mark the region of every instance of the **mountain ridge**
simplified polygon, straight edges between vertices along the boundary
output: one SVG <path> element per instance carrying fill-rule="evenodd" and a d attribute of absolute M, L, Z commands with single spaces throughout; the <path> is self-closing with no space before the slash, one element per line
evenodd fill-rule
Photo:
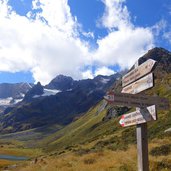
<path fill-rule="evenodd" d="M 100 100 L 102 99 L 106 91 L 113 83 L 117 78 L 121 76 L 118 72 L 117 74 L 110 76 L 99 76 L 96 78 L 76 81 L 68 77 L 62 76 L 57 77 L 58 82 L 57 86 L 55 81 L 55 85 L 51 86 L 51 88 L 56 88 L 58 89 L 65 84 L 67 86 L 55 94 L 47 96 L 43 96 L 43 91 L 44 93 L 45 88 L 50 88 L 47 84 L 44 88 L 40 83 L 39 83 L 27 92 L 23 101 L 17 107 L 12 109 L 0 117 L 2 122 L 0 130 L 4 132 L 14 132 L 39 127 L 46 125 L 53 124 L 55 123 L 60 125 L 64 125 L 68 124 L 74 120 L 74 118 L 80 115 L 88 110 L 91 106 L 96 104 Z M 73 82 L 73 84 L 69 84 L 68 80 Z M 60 81 L 59 81 L 58 77 L 62 80 L 59 86 Z M 66 79 L 66 84 L 64 82 Z M 52 82 L 49 83 L 52 85 Z"/>

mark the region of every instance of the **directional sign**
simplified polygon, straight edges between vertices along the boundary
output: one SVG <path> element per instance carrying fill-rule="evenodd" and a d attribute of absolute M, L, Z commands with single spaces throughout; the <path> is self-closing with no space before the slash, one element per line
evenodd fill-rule
<path fill-rule="evenodd" d="M 169 109 L 169 103 L 168 99 L 164 98 L 150 96 L 135 94 L 119 93 L 109 92 L 106 97 L 105 95 L 104 98 L 109 102 L 110 102 L 115 105 L 120 105 L 134 107 L 147 107 L 152 105 L 156 105 L 157 109 L 165 110 Z"/>
<path fill-rule="evenodd" d="M 145 123 L 149 121 L 156 120 L 157 118 L 156 114 L 156 110 L 155 105 L 152 105 L 152 106 L 142 109 L 137 110 L 134 112 L 128 114 L 122 115 L 122 116 L 119 122 L 120 123 L 122 127 L 124 127 L 140 124 Z"/>
<path fill-rule="evenodd" d="M 145 75 L 149 73 L 152 69 L 156 61 L 155 61 L 151 59 L 148 60 L 139 66 L 128 73 L 124 76 L 123 75 L 122 82 L 122 87 L 124 87 L 129 84 L 135 81 Z"/>
<path fill-rule="evenodd" d="M 136 94 L 152 87 L 153 87 L 153 74 L 151 73 L 146 76 L 138 80 L 127 86 L 122 89 L 122 93 Z"/>

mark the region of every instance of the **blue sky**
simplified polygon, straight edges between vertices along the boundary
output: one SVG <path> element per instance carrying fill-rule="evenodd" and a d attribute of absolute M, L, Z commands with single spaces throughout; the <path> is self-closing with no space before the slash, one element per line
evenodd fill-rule
<path fill-rule="evenodd" d="M 76 79 L 92 78 L 99 74 L 109 75 L 126 68 L 129 68 L 136 60 L 150 49 L 156 46 L 165 48 L 171 50 L 171 0 L 135 0 L 79 0 L 24 0 L 0 0 L 0 82 L 35 82 L 39 81 L 46 84 L 58 74 L 62 74 L 71 76 Z"/>

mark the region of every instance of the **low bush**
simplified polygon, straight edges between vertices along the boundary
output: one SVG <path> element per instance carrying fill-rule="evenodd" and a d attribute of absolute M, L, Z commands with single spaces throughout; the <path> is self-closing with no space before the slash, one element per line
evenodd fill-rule
<path fill-rule="evenodd" d="M 157 163 L 157 170 L 165 169 L 169 169 L 170 171 L 171 167 L 171 162 L 167 160 L 163 160 L 163 161 Z"/>
<path fill-rule="evenodd" d="M 104 148 L 109 149 L 113 151 L 120 150 L 127 150 L 128 146 L 128 144 L 123 141 L 122 141 L 121 137 L 118 137 L 117 136 L 110 138 L 110 139 L 97 142 L 95 146 L 92 148 L 98 149 L 102 149 Z"/>
<path fill-rule="evenodd" d="M 89 149 L 76 149 L 78 150 L 73 150 L 73 152 L 77 155 L 81 156 L 87 154 L 88 154 L 92 151 Z"/>
<path fill-rule="evenodd" d="M 123 165 L 119 167 L 119 171 L 134 171 L 134 169 L 126 164 L 123 164 Z"/>
<path fill-rule="evenodd" d="M 165 156 L 170 154 L 171 152 L 171 144 L 167 144 L 157 147 L 153 148 L 150 153 L 152 156 L 160 156 L 165 155 Z"/>
<path fill-rule="evenodd" d="M 91 159 L 86 159 L 84 160 L 84 164 L 90 164 L 88 165 L 93 164 L 97 161 L 95 159 L 89 158 Z"/>
<path fill-rule="evenodd" d="M 151 167 L 151 171 L 160 171 L 164 170 L 169 171 L 171 170 L 171 160 L 164 159 L 161 161 L 153 163 L 153 166 Z"/>

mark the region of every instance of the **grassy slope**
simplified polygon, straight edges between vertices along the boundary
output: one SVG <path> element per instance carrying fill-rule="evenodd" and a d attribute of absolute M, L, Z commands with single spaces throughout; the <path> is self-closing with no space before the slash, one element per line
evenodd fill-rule
<path fill-rule="evenodd" d="M 117 136 L 118 137 L 125 138 L 122 136 L 125 136 L 131 134 L 132 138 L 127 137 L 128 140 L 127 143 L 130 142 L 130 143 L 135 142 L 133 138 L 135 129 L 135 127 L 121 128 L 121 127 L 118 122 L 120 118 L 115 118 L 108 121 L 102 121 L 103 117 L 106 115 L 107 109 L 106 107 L 101 113 L 98 113 L 98 109 L 99 109 L 103 102 L 102 100 L 100 103 L 95 106 L 95 107 L 90 109 L 87 113 L 76 121 L 67 126 L 54 134 L 53 134 L 45 139 L 44 139 L 43 143 L 47 143 L 49 147 L 48 150 L 54 150 L 63 148 L 69 146 L 74 146 L 74 145 L 82 143 L 82 144 L 100 140 L 109 137 Z M 170 116 L 171 112 L 169 111 L 158 111 L 158 120 L 154 122 L 152 122 L 148 124 L 149 128 L 149 136 L 151 139 L 157 137 L 164 136 L 163 132 L 167 129 L 171 127 L 171 118 Z M 152 89 L 148 91 L 146 92 L 151 95 L 156 94 L 162 97 L 166 97 L 170 99 L 171 102 L 171 74 L 170 74 L 166 77 L 162 79 L 164 80 L 156 80 L 155 83 L 156 86 Z"/>

